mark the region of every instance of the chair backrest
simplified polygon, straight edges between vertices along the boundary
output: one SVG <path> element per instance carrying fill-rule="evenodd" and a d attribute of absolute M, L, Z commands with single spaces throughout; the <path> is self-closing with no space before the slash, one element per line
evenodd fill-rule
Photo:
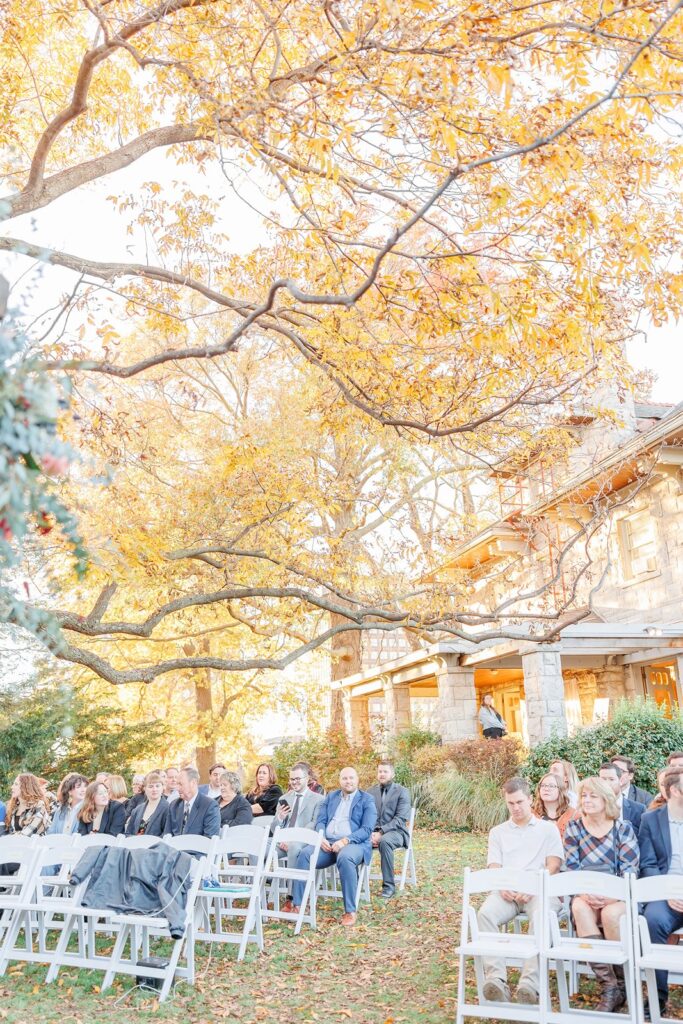
<path fill-rule="evenodd" d="M 36 841 L 42 846 L 50 847 L 57 846 L 64 846 L 75 845 L 77 833 L 47 833 L 39 837 L 36 837 Z"/>
<path fill-rule="evenodd" d="M 32 838 L 19 835 L 12 835 L 0 839 L 0 869 L 6 864 L 18 865 L 16 872 L 12 874 L 0 873 L 0 908 L 23 898 L 27 887 L 30 883 L 36 869 L 36 865 L 40 852 L 40 845 Z"/>
<path fill-rule="evenodd" d="M 683 875 L 656 875 L 632 880 L 632 899 L 636 906 L 637 913 L 637 903 L 644 903 L 674 899 L 683 900 Z"/>
<path fill-rule="evenodd" d="M 216 857 L 242 856 L 251 858 L 258 865 L 263 865 L 269 844 L 269 837 L 267 831 L 259 829 L 255 830 L 249 825 L 228 828 L 226 835 L 221 835 L 215 847 Z"/>
<path fill-rule="evenodd" d="M 83 855 L 83 847 L 77 843 L 66 846 L 45 846 L 39 851 L 32 883 L 31 899 L 38 905 L 47 902 L 54 908 L 54 903 L 69 905 L 78 905 L 82 894 L 88 883 L 87 878 L 76 886 L 70 885 L 70 874 Z"/>
<path fill-rule="evenodd" d="M 159 836 L 144 835 L 126 836 L 119 837 L 119 844 L 127 849 L 148 849 L 162 841 Z"/>
<path fill-rule="evenodd" d="M 85 847 L 102 846 L 114 846 L 118 845 L 118 838 L 105 833 L 91 833 L 79 836 L 77 843 L 81 848 Z"/>
<path fill-rule="evenodd" d="M 490 868 L 476 871 L 465 869 L 466 873 L 465 880 L 468 894 L 506 890 L 523 893 L 532 896 L 540 896 L 542 886 L 542 872 L 502 868 Z"/>
<path fill-rule="evenodd" d="M 630 885 L 628 876 L 621 877 L 606 873 L 580 870 L 578 871 L 565 871 L 549 876 L 546 885 L 546 891 L 549 898 L 556 897 L 574 896 L 583 893 L 604 896 L 608 898 L 628 902 L 630 895 Z"/>
<path fill-rule="evenodd" d="M 174 849 L 180 851 L 196 854 L 201 854 L 210 860 L 214 857 L 214 852 L 218 837 L 214 837 L 208 838 L 200 835 L 188 834 L 184 834 L 176 836 L 168 836 L 164 837 L 163 842 Z"/>
<path fill-rule="evenodd" d="M 310 859 L 310 864 L 315 866 L 323 837 L 322 831 L 316 831 L 312 829 L 294 826 L 290 828 L 277 827 L 273 835 L 268 858 L 268 870 L 278 868 L 278 853 L 277 848 L 279 843 L 310 845 L 314 851 Z"/>
<path fill-rule="evenodd" d="M 411 806 L 410 816 L 407 825 L 407 829 L 409 838 L 409 842 L 412 842 L 412 838 L 414 829 L 417 812 L 417 806 Z"/>
<path fill-rule="evenodd" d="M 269 830 L 271 825 L 274 820 L 275 816 L 273 815 L 254 815 L 252 821 L 251 825 L 257 825 L 264 828 Z"/>

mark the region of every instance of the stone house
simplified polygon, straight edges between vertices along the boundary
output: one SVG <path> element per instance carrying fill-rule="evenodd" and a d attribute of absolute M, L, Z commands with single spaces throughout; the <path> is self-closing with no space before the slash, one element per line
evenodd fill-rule
<path fill-rule="evenodd" d="M 436 575 L 441 582 L 468 573 L 475 607 L 483 611 L 507 604 L 530 616 L 555 610 L 563 627 L 548 640 L 534 641 L 521 613 L 517 625 L 506 629 L 506 639 L 478 643 L 457 639 L 401 654 L 400 644 L 365 661 L 363 671 L 332 684 L 341 688 L 349 731 L 358 737 L 376 715 L 391 734 L 418 720 L 434 729 L 448 742 L 480 734 L 477 713 L 482 696 L 490 692 L 509 729 L 531 745 L 606 717 L 617 700 L 646 694 L 669 707 L 683 706 L 683 407 L 637 403 L 624 398 L 607 421 L 576 411 L 564 419 L 573 440 L 564 458 L 551 465 L 532 452 L 523 461 L 508 459 L 492 470 L 490 484 L 499 490 L 499 519 L 459 545 Z"/>

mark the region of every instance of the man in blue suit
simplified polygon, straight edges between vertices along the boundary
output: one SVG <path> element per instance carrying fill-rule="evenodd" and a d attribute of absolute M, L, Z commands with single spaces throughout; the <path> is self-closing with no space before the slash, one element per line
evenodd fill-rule
<path fill-rule="evenodd" d="M 640 826 L 641 818 L 645 810 L 645 806 L 628 799 L 622 794 L 621 785 L 621 769 L 613 763 L 604 763 L 599 769 L 599 777 L 611 787 L 617 799 L 620 810 L 620 818 L 630 821 L 637 835 Z"/>
<path fill-rule="evenodd" d="M 662 781 L 667 800 L 666 805 L 643 815 L 639 833 L 640 855 L 640 873 L 642 877 L 672 874 L 683 875 L 683 768 L 668 769 Z M 683 900 L 666 900 L 647 903 L 644 913 L 653 943 L 665 943 L 672 933 L 683 926 Z M 666 971 L 656 971 L 659 1001 L 662 1015 L 668 998 L 668 976 Z"/>
<path fill-rule="evenodd" d="M 167 831 L 174 836 L 186 834 L 200 835 L 209 838 L 220 834 L 220 814 L 217 802 L 205 795 L 198 792 L 199 774 L 196 769 L 188 767 L 179 772 L 178 785 L 179 797 L 168 806 Z"/>
<path fill-rule="evenodd" d="M 342 924 L 351 928 L 356 922 L 356 896 L 359 864 L 370 864 L 372 853 L 371 835 L 377 820 L 377 811 L 374 799 L 370 794 L 359 789 L 359 779 L 356 770 L 348 766 L 340 772 L 340 789 L 330 792 L 323 802 L 317 818 L 316 829 L 325 832 L 316 864 L 316 868 L 324 868 L 336 863 L 340 878 L 345 913 L 342 917 Z M 309 869 L 313 846 L 304 846 L 297 857 L 297 868 L 305 870 Z M 293 886 L 293 901 L 295 912 L 300 907 L 305 883 L 297 881 Z"/>

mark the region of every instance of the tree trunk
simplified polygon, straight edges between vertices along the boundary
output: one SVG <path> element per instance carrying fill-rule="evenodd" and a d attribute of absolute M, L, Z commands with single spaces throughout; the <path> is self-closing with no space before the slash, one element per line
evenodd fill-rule
<path fill-rule="evenodd" d="M 216 761 L 216 753 L 213 729 L 213 705 L 210 670 L 206 670 L 195 675 L 195 705 L 197 721 L 197 744 L 195 748 L 195 756 L 202 783 L 208 781 L 209 770 Z"/>
<path fill-rule="evenodd" d="M 334 636 L 331 642 L 331 654 L 332 658 L 331 677 L 332 682 L 341 678 L 360 672 L 362 667 L 361 644 L 362 633 L 358 630 L 341 633 Z M 331 689 L 330 731 L 334 733 L 346 733 L 343 703 L 341 689 Z M 336 613 L 330 613 L 330 626 L 334 627 L 347 621 L 342 616 Z"/>

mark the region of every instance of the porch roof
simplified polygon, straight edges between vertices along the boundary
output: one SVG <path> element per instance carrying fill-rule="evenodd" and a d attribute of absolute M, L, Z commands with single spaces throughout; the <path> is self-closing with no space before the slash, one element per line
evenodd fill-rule
<path fill-rule="evenodd" d="M 436 674 L 439 669 L 438 659 L 451 659 L 461 667 L 482 668 L 521 668 L 523 655 L 539 650 L 558 651 L 566 668 L 599 667 L 609 664 L 636 664 L 642 662 L 669 660 L 683 653 L 683 622 L 665 625 L 623 623 L 587 622 L 565 626 L 553 641 L 539 643 L 521 629 L 518 637 L 487 641 L 480 644 L 462 640 L 432 644 L 423 649 L 333 682 L 331 688 L 351 691 L 353 696 L 365 696 L 382 692 L 384 678 L 389 678 L 394 685 L 406 685 L 419 682 Z"/>

